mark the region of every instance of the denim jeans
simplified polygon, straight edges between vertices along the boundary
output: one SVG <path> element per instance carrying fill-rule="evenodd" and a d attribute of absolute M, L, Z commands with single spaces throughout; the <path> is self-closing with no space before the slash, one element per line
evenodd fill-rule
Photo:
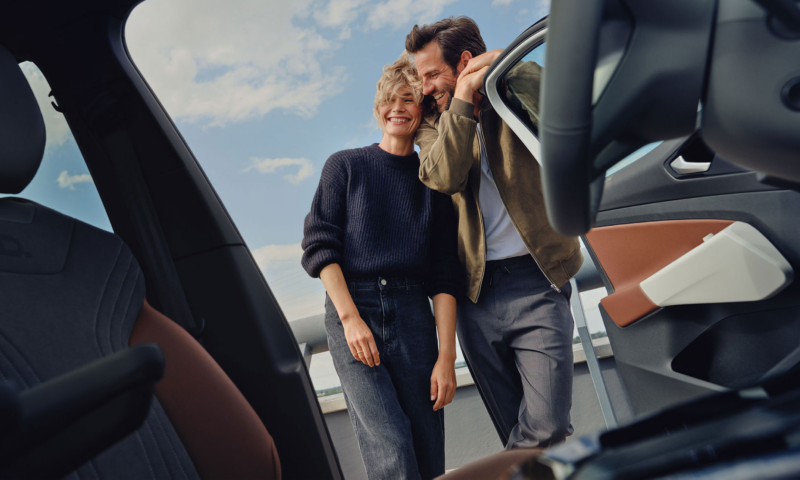
<path fill-rule="evenodd" d="M 380 366 L 369 367 L 354 358 L 347 344 L 342 324 L 330 299 L 326 298 L 325 323 L 330 351 L 343 388 L 345 400 L 369 479 L 430 479 L 444 473 L 444 410 L 433 411 L 433 403 L 430 399 L 430 378 L 439 354 L 435 320 L 422 282 L 402 277 L 376 278 L 368 280 L 348 281 L 350 293 L 361 317 L 372 331 L 380 356 Z"/>

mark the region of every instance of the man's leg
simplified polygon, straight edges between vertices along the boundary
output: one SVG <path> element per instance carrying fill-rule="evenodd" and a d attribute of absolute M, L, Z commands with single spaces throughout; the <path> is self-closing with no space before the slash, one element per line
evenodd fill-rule
<path fill-rule="evenodd" d="M 504 446 L 508 443 L 509 436 L 518 421 L 519 406 L 523 398 L 523 388 L 516 366 L 515 351 L 506 344 L 503 337 L 501 322 L 496 313 L 496 278 L 503 272 L 496 272 L 487 268 L 478 303 L 474 304 L 466 297 L 459 298 L 457 329 L 460 344 L 472 376 Z"/>
<path fill-rule="evenodd" d="M 511 267 L 508 275 L 502 279 L 505 318 L 508 328 L 505 332 L 508 343 L 515 353 L 516 368 L 522 381 L 524 396 L 519 406 L 517 424 L 511 431 L 507 448 L 526 447 L 546 447 L 563 442 L 573 431 L 569 416 L 572 402 L 573 362 L 572 342 L 574 327 L 569 301 L 571 290 L 570 284 L 565 285 L 560 293 L 553 289 L 534 264 L 533 268 Z"/>

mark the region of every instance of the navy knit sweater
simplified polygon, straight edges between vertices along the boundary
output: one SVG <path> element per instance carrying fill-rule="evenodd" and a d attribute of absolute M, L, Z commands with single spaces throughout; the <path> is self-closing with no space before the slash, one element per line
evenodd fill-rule
<path fill-rule="evenodd" d="M 462 285 L 462 269 L 457 254 L 457 227 L 452 201 L 448 196 L 431 190 L 418 179 L 419 159 L 416 153 L 406 156 L 392 155 L 374 144 L 367 147 L 341 151 L 331 156 L 324 166 L 311 209 L 305 220 L 302 266 L 313 277 L 318 277 L 321 270 L 329 264 L 339 263 L 346 279 L 401 275 L 425 278 L 426 293 L 431 297 L 441 292 L 455 295 Z"/>

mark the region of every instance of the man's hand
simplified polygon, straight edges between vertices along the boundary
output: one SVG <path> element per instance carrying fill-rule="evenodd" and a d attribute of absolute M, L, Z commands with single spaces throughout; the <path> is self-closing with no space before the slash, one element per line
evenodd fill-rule
<path fill-rule="evenodd" d="M 342 317 L 342 323 L 347 343 L 354 358 L 371 367 L 375 366 L 380 364 L 379 354 L 372 332 L 360 316 L 356 314 L 346 319 Z"/>
<path fill-rule="evenodd" d="M 489 67 L 503 51 L 503 49 L 496 49 L 477 56 L 472 58 L 460 74 L 458 79 L 459 83 L 462 78 L 485 67 Z"/>
<path fill-rule="evenodd" d="M 488 65 L 467 75 L 460 76 L 457 83 L 454 97 L 471 103 L 475 103 L 474 97 L 478 90 L 483 85 L 485 73 L 488 69 Z"/>
<path fill-rule="evenodd" d="M 434 367 L 431 378 L 431 401 L 436 400 L 432 410 L 436 411 L 451 403 L 454 397 L 456 389 L 456 379 L 454 365 L 455 361 L 440 355 Z"/>

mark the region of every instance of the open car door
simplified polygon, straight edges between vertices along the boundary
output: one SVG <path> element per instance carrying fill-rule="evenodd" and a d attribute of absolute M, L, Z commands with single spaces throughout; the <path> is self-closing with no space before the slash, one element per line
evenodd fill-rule
<path fill-rule="evenodd" d="M 769 178 L 720 156 L 703 138 L 704 130 L 696 128 L 698 99 L 704 86 L 705 63 L 710 53 L 716 1 L 642 2 L 631 12 L 629 2 L 608 1 L 582 23 L 572 24 L 570 45 L 556 35 L 551 46 L 547 18 L 528 29 L 501 55 L 486 74 L 486 96 L 506 123 L 516 132 L 537 159 L 548 158 L 542 174 L 550 222 L 562 233 L 581 236 L 609 292 L 600 308 L 619 370 L 637 416 L 706 394 L 750 384 L 800 364 L 800 287 L 792 280 L 800 259 L 800 194 L 789 185 Z M 595 144 L 585 145 L 569 137 L 583 126 L 579 117 L 575 129 L 544 123 L 542 113 L 574 87 L 587 104 L 582 114 L 590 129 L 624 110 L 632 113 L 620 123 L 656 125 L 650 129 L 628 129 L 632 136 L 619 139 L 623 129 L 608 124 L 587 134 Z M 592 63 L 568 71 L 574 78 L 588 75 L 588 83 L 581 88 L 566 80 L 557 88 L 544 77 L 557 55 L 570 55 L 581 48 L 595 49 Z M 647 61 L 659 65 L 648 78 L 625 85 L 620 75 Z M 591 175 L 560 158 L 567 148 L 594 161 Z M 569 1 L 554 2 L 551 25 L 561 9 L 581 6 Z M 559 183 L 562 178 L 577 177 L 582 183 L 576 189 Z M 681 24 L 682 31 L 668 39 L 658 36 Z M 696 98 L 670 104 L 670 95 L 692 97 Z M 622 106 L 604 107 L 618 94 Z M 549 118 L 575 113 L 566 109 L 550 114 Z M 638 90 L 642 95 L 627 97 L 621 93 Z M 552 141 L 542 143 L 543 129 Z M 764 10 L 749 13 L 767 18 Z M 603 29 L 594 25 L 602 15 Z M 650 94 L 660 96 L 648 104 Z M 665 117 L 651 118 L 661 111 Z"/>

